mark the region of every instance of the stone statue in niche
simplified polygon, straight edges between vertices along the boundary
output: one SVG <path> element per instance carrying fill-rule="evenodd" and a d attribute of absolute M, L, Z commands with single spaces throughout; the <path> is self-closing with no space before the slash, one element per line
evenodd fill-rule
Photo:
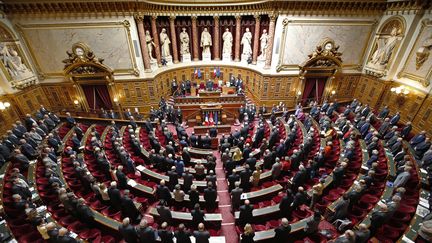
<path fill-rule="evenodd" d="M 165 28 L 163 28 L 160 34 L 161 51 L 162 57 L 162 58 L 166 59 L 170 57 L 171 57 L 170 50 L 170 46 L 171 42 L 169 38 Z"/>
<path fill-rule="evenodd" d="M 145 34 L 145 38 L 148 51 L 150 59 L 153 60 L 155 59 L 152 55 L 153 48 L 155 45 L 154 41 L 153 43 L 153 38 L 151 36 L 149 30 L 146 30 Z"/>
<path fill-rule="evenodd" d="M 180 36 L 180 54 L 182 54 L 182 55 L 190 53 L 189 49 L 189 45 L 190 39 L 188 33 L 186 32 L 186 28 L 182 28 L 182 33 L 181 31 L 179 38 Z"/>
<path fill-rule="evenodd" d="M 263 60 L 265 60 L 267 55 L 267 50 L 268 46 L 269 36 L 266 29 L 264 29 L 262 34 L 260 38 L 260 47 L 261 53 L 258 58 L 258 59 Z"/>
<path fill-rule="evenodd" d="M 17 51 L 12 48 L 5 45 L 6 44 L 1 44 L 0 49 L 0 57 L 2 62 L 9 74 L 13 81 L 14 80 L 20 80 L 28 78 L 32 76 L 33 76 L 33 74 L 22 60 Z"/>
<path fill-rule="evenodd" d="M 432 37 L 429 37 L 423 42 L 416 52 L 416 70 L 420 69 L 422 65 L 426 62 L 429 56 L 430 52 L 432 48 Z"/>
<path fill-rule="evenodd" d="M 241 45 L 243 46 L 242 57 L 242 61 L 247 61 L 251 58 L 252 54 L 252 46 L 251 48 L 252 40 L 252 34 L 249 29 L 250 28 L 246 28 L 245 32 L 241 40 Z"/>
<path fill-rule="evenodd" d="M 209 32 L 208 32 L 207 28 L 204 28 L 203 32 L 201 34 L 201 43 L 200 45 L 203 49 L 202 53 L 205 54 L 209 54 L 211 53 L 210 48 L 212 45 L 212 38 Z"/>
<path fill-rule="evenodd" d="M 395 26 L 393 26 L 390 33 L 388 34 L 383 34 L 378 37 L 377 42 L 377 46 L 369 62 L 370 65 L 375 67 L 379 67 L 379 69 L 385 69 L 392 55 L 397 44 L 402 38 L 400 35 L 401 31 L 402 30 Z"/>
<path fill-rule="evenodd" d="M 232 52 L 232 46 L 233 38 L 232 34 L 229 30 L 227 27 L 222 37 L 223 41 L 223 55 L 227 55 L 231 56 Z"/>

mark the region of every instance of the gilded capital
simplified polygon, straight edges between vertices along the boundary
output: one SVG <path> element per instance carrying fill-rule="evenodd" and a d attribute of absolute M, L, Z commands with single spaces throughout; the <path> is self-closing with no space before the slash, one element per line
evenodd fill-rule
<path fill-rule="evenodd" d="M 152 20 L 156 20 L 158 16 L 154 15 L 151 16 Z"/>
<path fill-rule="evenodd" d="M 170 21 L 174 21 L 176 18 L 176 16 L 169 16 Z"/>
<path fill-rule="evenodd" d="M 254 16 L 255 20 L 259 21 L 261 17 L 260 15 L 254 15 L 253 18 Z"/>
<path fill-rule="evenodd" d="M 241 20 L 242 15 L 241 17 L 241 15 L 236 15 L 235 17 L 237 21 Z"/>
<path fill-rule="evenodd" d="M 142 14 L 135 14 L 134 17 L 136 21 L 141 21 L 141 23 L 144 19 L 144 15 Z"/>
<path fill-rule="evenodd" d="M 196 15 L 192 15 L 194 16 L 191 16 L 192 21 L 196 21 L 197 20 L 197 16 Z"/>
<path fill-rule="evenodd" d="M 219 15 L 216 15 L 212 17 L 215 19 L 213 20 L 217 21 L 221 18 L 220 17 Z"/>

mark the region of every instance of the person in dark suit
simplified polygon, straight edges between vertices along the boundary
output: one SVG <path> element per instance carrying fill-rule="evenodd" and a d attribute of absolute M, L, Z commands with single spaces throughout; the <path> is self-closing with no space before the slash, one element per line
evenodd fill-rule
<path fill-rule="evenodd" d="M 371 222 L 369 230 L 370 230 L 371 235 L 375 235 L 376 231 L 388 220 L 388 212 L 387 205 L 382 203 L 379 203 L 379 208 L 378 210 L 373 212 L 371 218 Z"/>
<path fill-rule="evenodd" d="M 251 205 L 249 200 L 245 200 L 244 205 L 243 204 L 240 208 L 239 219 L 239 223 L 242 225 L 244 225 L 248 223 L 252 223 L 253 219 L 253 206 Z"/>
<path fill-rule="evenodd" d="M 193 232 L 193 236 L 194 236 L 196 240 L 195 242 L 198 243 L 209 243 L 210 233 L 207 231 L 206 231 L 203 223 L 200 223 L 198 226 L 198 230 Z"/>
<path fill-rule="evenodd" d="M 81 198 L 79 199 L 78 200 L 78 205 L 76 209 L 77 218 L 82 222 L 85 222 L 89 227 L 93 225 L 94 221 L 94 214 L 92 210 L 86 205 L 84 200 L 85 199 Z"/>
<path fill-rule="evenodd" d="M 161 225 L 161 229 L 158 230 L 158 234 L 160 238 L 162 243 L 173 243 L 173 232 L 168 229 L 167 230 L 168 224 L 167 222 L 163 222 Z"/>
<path fill-rule="evenodd" d="M 120 192 L 117 188 L 117 184 L 114 180 L 113 183 L 112 181 L 108 190 L 108 194 L 110 199 L 111 208 L 112 207 L 117 210 L 120 210 L 121 208 L 121 196 Z"/>
<path fill-rule="evenodd" d="M 123 215 L 130 218 L 133 224 L 134 223 L 138 223 L 141 217 L 141 215 L 139 211 L 136 207 L 133 201 L 129 196 L 129 190 L 124 190 L 124 194 L 122 198 L 121 199 L 122 215 Z"/>
<path fill-rule="evenodd" d="M 205 214 L 200 208 L 200 207 L 199 203 L 196 203 L 193 210 L 191 210 L 192 222 L 193 226 L 195 227 L 200 223 L 204 223 Z"/>
<path fill-rule="evenodd" d="M 176 238 L 176 242 L 179 243 L 191 243 L 191 239 L 190 238 L 191 234 L 187 231 L 186 232 L 185 226 L 184 224 L 180 224 L 177 231 L 175 231 L 174 236 Z"/>
<path fill-rule="evenodd" d="M 123 219 L 122 224 L 123 225 L 120 225 L 118 229 L 123 238 L 126 243 L 137 243 L 138 241 L 138 237 L 137 233 L 135 229 L 130 223 L 130 219 L 127 217 Z"/>
<path fill-rule="evenodd" d="M 409 135 L 412 129 L 412 124 L 411 122 L 407 122 L 400 132 L 402 137 L 405 138 Z"/>
<path fill-rule="evenodd" d="M 400 112 L 397 112 L 390 120 L 390 125 L 393 126 L 397 125 L 398 121 L 399 123 L 400 117 Z"/>
<path fill-rule="evenodd" d="M 318 232 L 318 228 L 319 224 L 321 221 L 321 214 L 317 211 L 315 211 L 313 216 L 311 219 L 306 222 L 306 227 L 305 225 L 304 232 L 305 234 L 310 235 L 314 234 Z"/>
<path fill-rule="evenodd" d="M 342 182 L 343 176 L 344 178 L 345 168 L 346 168 L 348 164 L 346 162 L 342 162 L 332 173 L 333 179 L 333 183 L 331 184 L 335 187 L 338 187 Z"/>
<path fill-rule="evenodd" d="M 298 190 L 298 191 L 294 197 L 293 203 L 292 203 L 291 207 L 291 211 L 293 211 L 297 209 L 299 207 L 307 202 L 307 194 L 305 192 L 303 187 L 299 187 Z"/>
<path fill-rule="evenodd" d="M 280 202 L 279 207 L 281 213 L 284 217 L 289 218 L 291 217 L 291 205 L 294 199 L 291 189 L 288 189 L 285 195 L 286 196 L 283 196 Z"/>
<path fill-rule="evenodd" d="M 365 224 L 364 225 L 363 223 L 358 226 L 358 230 L 355 231 L 355 242 L 358 243 L 366 243 L 370 237 L 370 231 Z"/>
<path fill-rule="evenodd" d="M 172 198 L 171 193 L 169 189 L 165 184 L 165 180 L 161 180 L 159 185 L 157 187 L 156 191 L 156 195 L 159 200 L 164 200 L 165 202 L 169 202 Z"/>
<path fill-rule="evenodd" d="M 275 232 L 274 242 L 277 243 L 282 243 L 287 242 L 287 240 L 289 237 L 291 231 L 291 227 L 287 218 L 282 218 L 281 223 L 281 225 L 274 230 Z"/>
<path fill-rule="evenodd" d="M 141 243 L 155 243 L 156 241 L 155 232 L 151 226 L 148 226 L 148 224 L 147 220 L 143 219 L 142 219 L 138 227 L 136 227 L 136 231 L 138 236 L 138 241 Z"/>
<path fill-rule="evenodd" d="M 340 201 L 338 202 L 337 203 L 334 210 L 335 214 L 332 216 L 330 221 L 332 222 L 338 219 L 341 219 L 346 218 L 347 214 L 348 216 L 348 209 L 350 204 L 350 200 L 349 197 L 347 193 L 345 193 Z"/>
<path fill-rule="evenodd" d="M 214 138 L 217 137 L 218 132 L 216 127 L 212 127 L 209 129 L 209 133 L 210 137 Z"/>
<path fill-rule="evenodd" d="M 66 228 L 63 227 L 59 229 L 56 243 L 78 243 L 78 241 L 74 238 L 68 235 L 69 232 L 68 231 Z"/>
<path fill-rule="evenodd" d="M 240 188 L 240 183 L 239 181 L 235 181 L 235 188 L 231 190 L 231 194 L 232 206 L 233 211 L 238 209 L 240 207 L 241 201 L 241 196 L 243 192 L 243 190 L 244 189 Z"/>
<path fill-rule="evenodd" d="M 171 223 L 172 219 L 172 215 L 170 209 L 166 207 L 166 203 L 164 200 L 160 200 L 160 202 L 158 206 L 156 208 L 159 215 L 159 222 L 162 223 Z"/>
<path fill-rule="evenodd" d="M 204 198 L 206 202 L 207 210 L 207 211 L 212 212 L 216 207 L 216 203 L 217 193 L 215 189 L 213 188 L 213 184 L 210 182 L 208 182 L 208 186 L 205 190 L 204 188 Z"/>

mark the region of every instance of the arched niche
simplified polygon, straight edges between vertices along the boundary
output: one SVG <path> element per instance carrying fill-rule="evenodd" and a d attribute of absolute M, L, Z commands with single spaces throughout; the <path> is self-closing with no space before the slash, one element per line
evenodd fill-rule
<path fill-rule="evenodd" d="M 400 16 L 395 16 L 386 20 L 381 26 L 375 36 L 365 69 L 366 73 L 377 77 L 381 77 L 386 76 L 388 71 L 393 63 L 395 56 L 398 51 L 405 32 L 406 26 L 405 19 Z"/>
<path fill-rule="evenodd" d="M 299 92 L 297 94 L 297 102 L 301 102 L 303 104 L 309 103 L 312 99 L 319 103 L 330 96 L 331 94 L 332 81 L 337 73 L 342 69 L 342 62 L 341 55 L 343 54 L 338 51 L 339 47 L 331 38 L 325 38 L 316 46 L 316 50 L 312 54 L 308 55 L 309 59 L 303 62 L 299 67 L 299 79 L 301 80 Z"/>
<path fill-rule="evenodd" d="M 76 99 L 77 103 L 77 108 L 87 112 L 95 112 L 101 109 L 114 109 L 115 103 L 115 93 L 113 80 L 113 70 L 109 67 L 103 64 L 103 59 L 97 58 L 89 46 L 81 41 L 73 45 L 71 51 L 67 51 L 68 58 L 62 61 L 65 63 L 64 71 L 65 79 L 73 83 L 79 95 Z"/>
<path fill-rule="evenodd" d="M 4 23 L 0 22 L 0 68 L 2 72 L 4 77 L 12 88 L 20 90 L 35 84 L 38 82 L 36 77 L 33 72 L 29 63 L 25 56 L 20 42 L 13 32 L 7 27 Z"/>

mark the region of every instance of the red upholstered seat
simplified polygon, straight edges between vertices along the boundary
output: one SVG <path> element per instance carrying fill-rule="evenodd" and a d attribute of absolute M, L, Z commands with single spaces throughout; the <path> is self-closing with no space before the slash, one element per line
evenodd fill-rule
<path fill-rule="evenodd" d="M 93 228 L 91 229 L 87 229 L 79 233 L 79 238 L 80 237 L 85 240 L 89 240 L 94 239 L 100 236 L 101 235 L 101 231 L 97 229 Z"/>
<path fill-rule="evenodd" d="M 34 231 L 33 232 L 26 234 L 22 234 L 24 235 L 18 238 L 18 242 L 27 243 L 38 243 L 45 242 L 42 238 L 40 234 L 38 232 Z"/>

